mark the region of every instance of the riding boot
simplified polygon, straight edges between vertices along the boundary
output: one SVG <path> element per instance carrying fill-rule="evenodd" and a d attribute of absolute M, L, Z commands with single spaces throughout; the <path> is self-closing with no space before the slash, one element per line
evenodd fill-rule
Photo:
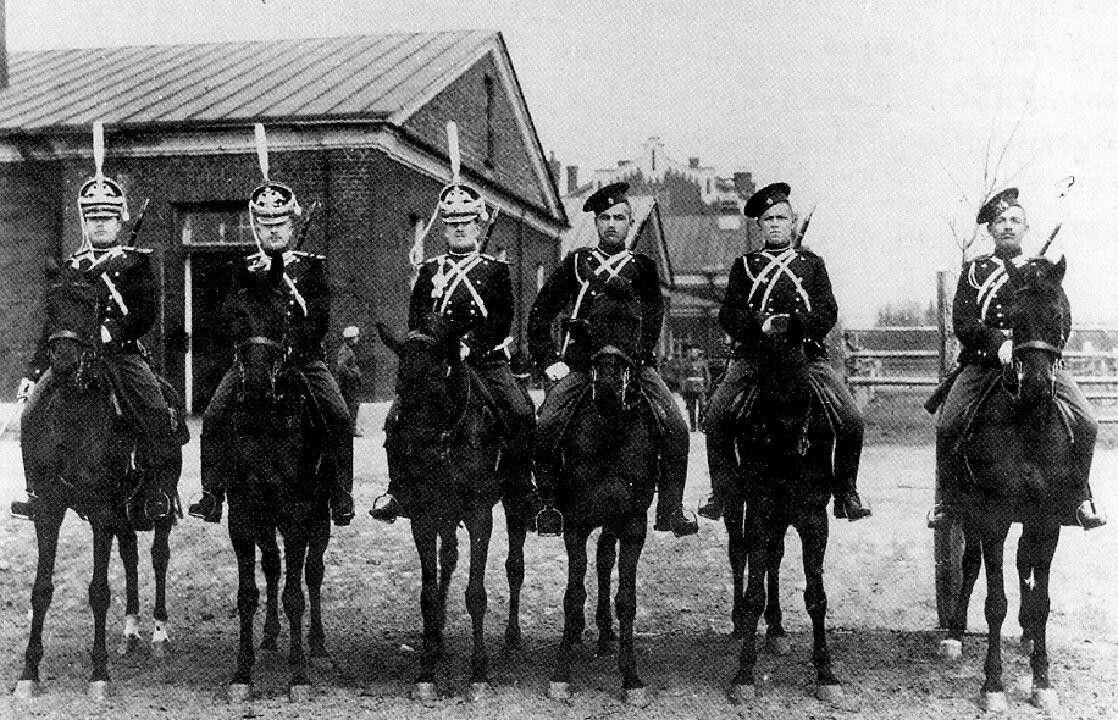
<path fill-rule="evenodd" d="M 870 508 L 864 505 L 857 491 L 857 478 L 863 441 L 863 423 L 860 416 L 849 412 L 843 414 L 836 430 L 834 457 L 834 470 L 832 491 L 834 496 L 834 516 L 840 519 L 845 518 L 852 522 L 872 515 Z"/>
<path fill-rule="evenodd" d="M 10 512 L 12 517 L 25 520 L 34 521 L 36 508 L 38 499 L 34 492 L 29 479 L 26 484 L 26 489 L 27 501 L 11 501 Z"/>
<path fill-rule="evenodd" d="M 1089 481 L 1090 468 L 1093 457 L 1093 443 L 1081 450 L 1081 446 L 1088 443 L 1078 443 L 1073 450 L 1072 463 L 1078 476 L 1082 479 L 1082 494 L 1083 500 L 1077 508 L 1076 513 L 1076 519 L 1085 531 L 1101 527 L 1107 524 L 1106 513 L 1098 509 L 1095 504 Z"/>
<path fill-rule="evenodd" d="M 403 507 L 395 497 L 399 489 L 399 478 L 407 469 L 399 466 L 400 462 L 395 427 L 398 420 L 398 397 L 394 401 L 387 414 L 384 427 L 386 437 L 384 445 L 388 462 L 389 483 L 384 495 L 377 499 L 368 513 L 373 519 L 389 524 L 394 523 L 399 517 L 407 517 Z"/>
<path fill-rule="evenodd" d="M 936 528 L 945 523 L 949 522 L 956 511 L 957 502 L 958 486 L 956 474 L 958 470 L 954 455 L 956 440 L 952 437 L 948 437 L 942 433 L 937 432 L 936 445 L 936 473 L 937 501 L 927 515 L 927 524 L 929 528 Z"/>
<path fill-rule="evenodd" d="M 220 523 L 222 518 L 222 509 L 226 493 L 227 479 L 224 471 L 231 458 L 224 445 L 224 433 L 216 433 L 204 423 L 200 443 L 200 460 L 202 496 L 198 502 L 191 503 L 188 508 L 188 515 L 213 523 Z"/>

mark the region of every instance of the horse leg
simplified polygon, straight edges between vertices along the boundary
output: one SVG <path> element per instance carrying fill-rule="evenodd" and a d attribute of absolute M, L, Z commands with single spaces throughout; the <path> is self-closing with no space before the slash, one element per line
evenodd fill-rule
<path fill-rule="evenodd" d="M 598 539 L 596 556 L 597 594 L 596 622 L 598 630 L 598 641 L 596 655 L 607 656 L 613 653 L 616 636 L 613 627 L 613 618 L 610 595 L 612 571 L 617 557 L 617 536 L 611 529 L 603 527 Z"/>
<path fill-rule="evenodd" d="M 764 618 L 766 625 L 765 642 L 768 649 L 776 655 L 786 655 L 790 653 L 790 647 L 787 634 L 782 624 L 782 610 L 780 602 L 780 570 L 785 551 L 785 539 L 783 535 L 770 537 L 769 567 L 766 577 L 766 604 L 764 612 Z"/>
<path fill-rule="evenodd" d="M 816 672 L 816 696 L 822 700 L 834 700 L 841 696 L 841 684 L 833 672 L 832 659 L 827 642 L 825 619 L 828 605 L 823 576 L 826 549 L 829 532 L 829 521 L 825 506 L 805 513 L 797 520 L 796 527 L 801 539 L 804 571 L 806 582 L 804 597 L 806 609 L 812 622 L 813 636 L 813 662 Z"/>
<path fill-rule="evenodd" d="M 1036 580 L 1034 560 L 1036 549 L 1030 532 L 1023 532 L 1019 540 L 1016 556 L 1016 566 L 1018 575 L 1020 603 L 1018 617 L 1018 622 L 1022 629 L 1021 647 L 1024 653 L 1031 655 L 1033 647 L 1033 639 L 1030 631 L 1035 621 L 1030 615 L 1030 610 L 1037 607 L 1033 597 Z"/>
<path fill-rule="evenodd" d="M 724 503 L 724 522 L 728 536 L 728 553 L 733 585 L 733 602 L 731 614 L 733 625 L 732 637 L 741 637 L 744 632 L 744 579 L 748 557 L 748 546 L 745 540 L 745 530 L 744 526 L 745 506 L 744 501 L 739 499 Z"/>
<path fill-rule="evenodd" d="M 961 579 L 947 631 L 946 638 L 941 643 L 941 655 L 948 659 L 961 658 L 963 638 L 966 630 L 971 596 L 982 565 L 982 541 L 976 528 L 970 527 L 964 521 L 964 541 L 962 558 Z"/>
<path fill-rule="evenodd" d="M 111 594 L 108 579 L 108 570 L 111 558 L 112 544 L 114 533 L 99 523 L 93 527 L 93 548 L 94 560 L 92 577 L 88 590 L 88 597 L 94 620 L 94 642 L 92 652 L 92 671 L 89 689 L 91 695 L 101 697 L 105 694 L 109 678 L 107 666 L 106 627 L 107 612 L 111 601 Z"/>
<path fill-rule="evenodd" d="M 995 711 L 1006 708 L 1003 679 L 1003 670 L 1001 654 L 1001 632 L 1003 623 L 1007 613 L 1007 599 L 1004 588 L 1004 544 L 1008 531 L 1008 524 L 994 529 L 985 530 L 982 537 L 982 554 L 986 569 L 987 587 L 987 595 L 985 605 L 985 617 L 988 627 L 988 646 L 985 664 L 985 679 L 982 689 L 985 709 Z"/>
<path fill-rule="evenodd" d="M 470 553 L 469 576 L 465 594 L 465 604 L 471 619 L 473 648 L 471 658 L 471 696 L 476 699 L 488 694 L 488 657 L 486 652 L 484 632 L 484 622 L 487 606 L 487 593 L 484 585 L 488 551 L 493 526 L 492 507 L 475 509 L 468 521 L 467 528 L 470 538 Z"/>
<path fill-rule="evenodd" d="M 508 554 L 505 564 L 505 568 L 509 589 L 509 615 L 505 633 L 505 642 L 508 649 L 520 649 L 521 643 L 520 610 L 521 592 L 525 576 L 524 548 L 527 534 L 526 520 L 520 512 L 510 512 L 508 506 L 504 507 L 508 537 Z"/>
<path fill-rule="evenodd" d="M 170 556 L 169 537 L 173 523 L 170 518 L 164 518 L 155 524 L 151 554 L 155 591 L 155 601 L 153 615 L 152 653 L 157 658 L 165 657 L 170 647 L 168 620 L 166 605 L 166 579 Z"/>
<path fill-rule="evenodd" d="M 647 530 L 646 522 L 642 517 L 639 525 L 634 523 L 620 535 L 620 549 L 618 561 L 618 589 L 615 602 L 619 625 L 619 644 L 618 663 L 626 702 L 639 707 L 647 705 L 649 700 L 644 685 L 637 672 L 634 648 L 634 623 L 636 612 L 636 592 L 637 568 Z"/>
<path fill-rule="evenodd" d="M 123 529 L 117 533 L 118 550 L 125 573 L 126 599 L 125 625 L 116 651 L 118 655 L 125 656 L 134 650 L 140 641 L 139 614 L 138 564 L 139 560 L 137 534 L 129 529 Z"/>
<path fill-rule="evenodd" d="M 420 673 L 416 679 L 417 691 L 421 699 L 435 699 L 435 666 L 441 651 L 441 626 L 439 622 L 440 609 L 438 575 L 438 533 L 437 520 L 429 518 L 413 518 L 411 524 L 412 537 L 421 563 L 421 591 L 420 602 L 423 625 L 422 646 L 420 657 Z"/>
<path fill-rule="evenodd" d="M 283 535 L 286 566 L 282 601 L 284 612 L 288 620 L 289 636 L 288 664 L 291 671 L 290 685 L 292 689 L 309 684 L 306 674 L 306 657 L 303 645 L 302 622 L 306 604 L 303 589 L 303 572 L 308 546 L 308 534 L 305 528 L 297 523 L 293 523 Z"/>
<path fill-rule="evenodd" d="M 251 684 L 252 670 L 255 659 L 253 644 L 254 617 L 259 601 L 259 591 L 255 581 L 256 547 L 255 530 L 247 520 L 239 522 L 234 519 L 235 507 L 230 502 L 229 534 L 237 560 L 238 582 L 237 607 L 239 622 L 239 638 L 236 670 L 231 681 L 230 694 L 247 696 Z"/>
<path fill-rule="evenodd" d="M 769 561 L 767 556 L 771 549 L 770 535 L 778 533 L 783 536 L 788 523 L 770 516 L 774 510 L 768 502 L 761 501 L 747 506 L 744 527 L 744 543 L 747 548 L 747 578 L 742 607 L 742 645 L 739 658 L 739 667 L 732 683 L 731 698 L 735 703 L 750 699 L 755 695 L 754 670 L 757 658 L 756 643 L 756 632 L 765 603 L 764 583 Z"/>
<path fill-rule="evenodd" d="M 456 524 L 452 522 L 446 522 L 437 530 L 440 539 L 439 552 L 439 575 L 436 632 L 433 637 L 436 642 L 438 653 L 442 654 L 446 616 L 446 608 L 450 585 L 459 559 L 459 547 L 456 532 Z"/>
<path fill-rule="evenodd" d="M 28 643 L 25 653 L 25 666 L 16 688 L 16 695 L 22 697 L 29 697 L 37 692 L 40 680 L 39 667 L 43 655 L 42 634 L 46 614 L 51 603 L 54 591 L 53 576 L 60 530 L 65 514 L 65 510 L 47 513 L 37 509 L 35 522 L 37 545 L 37 571 L 31 594 L 32 620 Z"/>
<path fill-rule="evenodd" d="M 1056 525 L 1050 527 L 1026 528 L 1024 532 L 1030 536 L 1030 546 L 1033 552 L 1031 557 L 1035 583 L 1029 597 L 1028 625 L 1026 632 L 1033 641 L 1030 662 L 1033 677 L 1031 701 L 1043 711 L 1053 709 L 1057 703 L 1057 698 L 1051 686 L 1048 674 L 1048 659 L 1046 643 L 1046 628 L 1050 607 L 1049 588 L 1051 565 L 1059 540 L 1060 528 Z"/>
<path fill-rule="evenodd" d="M 322 621 L 321 588 L 325 572 L 324 557 L 331 535 L 331 525 L 329 520 L 324 520 L 315 524 L 310 537 L 305 570 L 305 576 L 308 589 L 310 613 L 310 622 L 308 634 L 309 649 L 312 660 L 319 659 L 329 664 L 329 654 L 326 647 L 325 633 Z"/>
<path fill-rule="evenodd" d="M 265 613 L 260 650 L 278 651 L 278 637 L 280 629 L 279 616 L 279 581 L 282 574 L 282 559 L 274 527 L 264 526 L 255 544 L 260 548 L 260 565 L 265 578 Z"/>
<path fill-rule="evenodd" d="M 590 530 L 582 527 L 576 528 L 567 527 L 564 533 L 564 543 L 568 561 L 568 579 L 564 597 L 564 628 L 562 638 L 557 651 L 557 662 L 550 676 L 549 695 L 552 699 L 566 700 L 570 697 L 569 685 L 571 677 L 571 668 L 575 645 L 580 643 L 585 624 L 584 607 L 586 592 L 584 584 L 587 567 L 587 551 L 586 546 Z"/>

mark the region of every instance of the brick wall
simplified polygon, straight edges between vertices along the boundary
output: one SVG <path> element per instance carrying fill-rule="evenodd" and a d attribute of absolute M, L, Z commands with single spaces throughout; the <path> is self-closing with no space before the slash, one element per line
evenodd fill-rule
<path fill-rule="evenodd" d="M 404 128 L 447 153 L 446 121 L 453 118 L 458 127 L 463 166 L 506 189 L 515 189 L 517 194 L 540 205 L 544 205 L 544 194 L 530 160 L 531 154 L 526 147 L 509 98 L 506 94 L 490 54 L 486 56 L 436 96 L 405 123 Z M 488 132 L 486 121 L 486 77 L 491 78 L 494 93 L 493 118 L 493 155 L 491 164 L 487 164 Z"/>
<path fill-rule="evenodd" d="M 0 163 L 0 309 L 0 400 L 9 401 L 13 399 L 25 365 L 33 352 L 43 319 L 40 308 L 45 287 L 45 271 L 47 258 L 57 258 L 60 221 L 59 168 L 56 163 Z"/>

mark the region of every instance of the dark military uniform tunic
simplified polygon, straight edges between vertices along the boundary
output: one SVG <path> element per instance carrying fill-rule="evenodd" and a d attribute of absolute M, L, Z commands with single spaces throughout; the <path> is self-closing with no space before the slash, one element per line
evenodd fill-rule
<path fill-rule="evenodd" d="M 253 334 L 244 309 L 244 298 L 248 295 L 267 298 L 285 308 L 288 320 L 287 339 L 294 358 L 323 415 L 326 433 L 321 477 L 334 488 L 334 512 L 339 513 L 339 503 L 348 504 L 352 489 L 353 457 L 353 422 L 337 383 L 326 364 L 324 342 L 329 326 L 330 295 L 323 256 L 290 249 L 282 254 L 282 265 L 263 252 L 248 256 L 237 278 L 238 289 L 228 297 L 223 308 L 226 325 L 235 344 L 245 341 Z M 232 426 L 232 408 L 238 388 L 238 374 L 231 368 L 223 377 L 204 413 L 201 446 L 202 485 L 204 490 L 215 493 L 227 487 L 235 464 L 228 460 L 234 456 L 229 443 L 235 441 L 235 430 Z"/>
<path fill-rule="evenodd" d="M 571 340 L 557 346 L 552 334 L 552 324 L 561 313 L 570 312 L 573 318 L 582 317 L 593 302 L 597 285 L 615 276 L 628 280 L 641 304 L 642 332 L 640 359 L 644 364 L 640 379 L 642 390 L 663 428 L 665 451 L 663 456 L 658 516 L 679 506 L 685 485 L 689 440 L 688 427 L 669 390 L 655 368 L 656 354 L 664 313 L 664 304 L 656 263 L 648 256 L 626 250 L 610 255 L 597 247 L 576 249 L 554 270 L 538 293 L 529 317 L 529 348 L 534 361 L 544 368 L 562 359 L 573 370 L 551 389 L 540 409 L 537 437 L 537 481 L 542 482 L 540 473 L 553 477 L 558 464 L 556 443 L 561 440 L 561 430 L 575 410 L 582 389 L 589 380 L 586 370 L 587 350 Z"/>
<path fill-rule="evenodd" d="M 789 245 L 783 248 L 765 248 L 739 257 L 732 266 L 725 298 L 719 314 L 720 324 L 735 343 L 734 355 L 708 406 L 706 424 L 708 460 L 714 493 L 718 495 L 730 487 L 736 467 L 730 413 L 735 398 L 753 384 L 757 369 L 757 354 L 762 335 L 762 323 L 765 317 L 776 314 L 796 314 L 801 321 L 805 336 L 805 350 L 810 361 L 808 371 L 817 382 L 812 384 L 826 394 L 825 402 L 835 409 L 839 417 L 835 453 L 835 479 L 838 490 L 854 490 L 862 446 L 864 424 L 853 399 L 845 385 L 826 361 L 825 338 L 837 321 L 837 306 L 823 258 L 808 250 Z"/>
<path fill-rule="evenodd" d="M 977 409 L 977 403 L 987 385 L 995 381 L 1000 371 L 999 347 L 1012 336 L 1009 312 L 1011 303 L 1009 281 L 1005 268 L 1007 262 L 1022 262 L 1019 248 L 1005 248 L 969 261 L 963 266 L 953 303 L 953 329 L 962 346 L 959 357 L 960 371 L 943 403 L 936 425 L 938 466 L 945 493 L 951 495 L 959 469 L 954 466 L 953 453 L 969 418 Z M 1089 496 L 1088 481 L 1097 431 L 1097 420 L 1090 405 L 1068 371 L 1060 369 L 1055 372 L 1055 394 L 1069 409 L 1075 438 L 1072 461 L 1084 485 L 1085 497 Z M 1071 327 L 1071 311 L 1064 295 L 1064 337 L 1069 335 Z"/>
<path fill-rule="evenodd" d="M 90 248 L 72 255 L 60 272 L 81 274 L 97 289 L 100 306 L 100 324 L 110 333 L 111 341 L 103 346 L 105 364 L 110 374 L 123 417 L 133 430 L 137 441 L 137 462 L 141 468 L 152 470 L 173 489 L 173 482 L 169 475 L 178 462 L 180 447 L 176 434 L 177 424 L 170 412 L 159 381 L 142 355 L 140 340 L 151 328 L 158 315 L 158 285 L 150 262 L 151 250 L 119 246 L 106 249 Z M 36 351 L 27 368 L 27 378 L 38 382 L 24 412 L 23 423 L 29 427 L 42 422 L 40 409 L 45 407 L 43 399 L 50 392 L 51 382 L 49 347 L 49 329 L 44 327 Z"/>
<path fill-rule="evenodd" d="M 485 384 L 506 430 L 500 470 L 504 498 L 507 503 L 526 502 L 534 492 L 531 476 L 531 461 L 535 427 L 535 409 L 530 397 L 511 372 L 508 346 L 515 304 L 508 264 L 488 255 L 471 252 L 463 254 L 445 254 L 427 260 L 421 265 L 409 302 L 409 330 L 426 330 L 436 318 L 452 336 L 458 338 L 469 350 L 466 360 Z M 386 426 L 390 432 L 396 417 L 397 401 L 390 410 Z M 390 481 L 389 493 L 394 494 L 396 477 Z"/>

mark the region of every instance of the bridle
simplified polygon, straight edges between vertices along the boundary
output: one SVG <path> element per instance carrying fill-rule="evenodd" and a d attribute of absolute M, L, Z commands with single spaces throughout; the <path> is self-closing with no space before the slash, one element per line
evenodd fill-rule
<path fill-rule="evenodd" d="M 610 357 L 614 358 L 622 364 L 618 394 L 621 408 L 629 411 L 635 404 L 629 396 L 629 390 L 633 377 L 633 371 L 638 365 L 631 356 L 613 344 L 607 344 L 592 354 L 591 359 L 591 401 L 597 401 L 599 387 L 605 383 L 599 371 L 599 360 Z"/>
<path fill-rule="evenodd" d="M 285 342 L 280 342 L 264 336 L 253 336 L 235 345 L 235 355 L 239 386 L 238 401 L 243 404 L 245 397 L 245 383 L 246 377 L 243 351 L 252 346 L 260 346 L 277 351 L 269 366 L 268 374 L 269 386 L 268 398 L 275 398 L 277 378 L 284 364 L 291 355 L 291 351 Z"/>

